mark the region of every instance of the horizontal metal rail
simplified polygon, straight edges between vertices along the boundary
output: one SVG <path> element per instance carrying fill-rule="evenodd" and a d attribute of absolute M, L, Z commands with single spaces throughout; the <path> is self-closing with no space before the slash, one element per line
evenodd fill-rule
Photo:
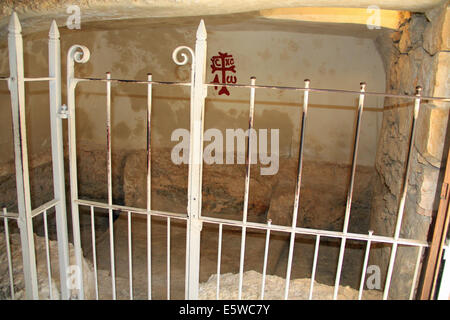
<path fill-rule="evenodd" d="M 26 78 L 26 76 L 23 80 L 26 82 L 31 82 L 48 81 L 55 80 L 55 78 L 53 77 L 44 77 L 30 78 Z M 0 77 L 0 82 L 1 80 L 5 81 L 9 81 L 10 79 L 10 77 Z"/>
<path fill-rule="evenodd" d="M 24 78 L 24 81 L 27 82 L 31 82 L 48 81 L 55 80 L 55 78 L 51 77 L 41 77 L 39 78 Z"/>
<path fill-rule="evenodd" d="M 150 84 L 161 85 L 187 86 L 187 87 L 192 86 L 190 82 L 161 81 L 147 80 L 143 80 L 121 79 L 116 79 L 110 78 L 112 79 L 98 78 L 75 78 L 74 81 L 81 82 L 97 81 L 101 82 L 120 83 L 146 84 L 146 85 Z"/>
<path fill-rule="evenodd" d="M 276 90 L 303 91 L 327 93 L 334 93 L 358 95 L 359 96 L 361 92 L 357 90 L 331 89 L 313 88 L 299 87 L 285 86 L 263 85 L 241 84 L 209 83 L 205 83 L 205 86 L 210 87 L 221 86 L 239 88 L 269 89 Z M 159 81 L 154 81 L 122 79 L 112 79 L 108 80 L 104 78 L 76 78 L 75 80 L 79 82 L 94 81 L 106 82 L 107 81 L 121 83 L 150 84 L 162 85 L 191 86 L 191 82 L 181 82 Z M 385 93 L 366 91 L 365 96 L 375 96 L 395 98 L 408 99 L 414 100 L 418 98 L 416 95 L 406 95 Z M 450 102 L 450 97 L 421 96 L 419 100 L 429 100 L 445 102 Z"/>
<path fill-rule="evenodd" d="M 33 218 L 54 207 L 58 204 L 59 200 L 54 199 L 50 201 L 49 201 L 38 207 L 33 210 L 31 215 L 32 217 Z M 0 212 L 0 218 L 18 219 L 19 214 L 11 212 L 3 213 Z"/>
<path fill-rule="evenodd" d="M 296 234 L 311 235 L 320 235 L 321 237 L 340 238 L 345 238 L 348 240 L 357 240 L 366 241 L 370 239 L 372 242 L 391 243 L 396 243 L 399 245 L 403 245 L 421 247 L 427 247 L 430 245 L 425 241 L 400 238 L 396 240 L 392 237 L 352 233 L 344 233 L 341 231 L 334 231 L 299 227 L 293 228 L 290 226 L 284 226 L 271 224 L 271 225 L 253 222 L 246 222 L 245 225 L 246 228 L 276 231 L 290 233 L 293 229 Z M 238 227 L 244 227 L 244 222 L 237 220 L 231 220 L 202 216 L 200 220 L 204 223 L 219 224 Z"/>
<path fill-rule="evenodd" d="M 31 213 L 31 217 L 33 218 L 41 214 L 45 211 L 50 209 L 54 207 L 58 204 L 59 200 L 54 199 L 52 200 L 47 202 L 40 206 L 35 209 L 33 209 Z"/>
<path fill-rule="evenodd" d="M 79 199 L 73 201 L 79 205 L 80 205 L 105 209 L 117 210 L 139 214 L 146 215 L 157 216 L 165 218 L 169 217 L 182 220 L 187 220 L 188 218 L 186 214 L 167 212 L 163 211 L 153 210 L 147 211 L 146 209 L 117 205 L 111 204 L 113 205 L 107 205 L 109 204 L 99 202 Z"/>
<path fill-rule="evenodd" d="M 344 233 L 340 231 L 335 231 L 307 228 L 297 227 L 293 229 L 296 234 L 313 235 L 320 235 L 321 237 L 340 238 L 345 237 L 350 240 L 357 240 L 366 241 L 370 239 L 372 242 L 395 243 L 403 245 L 422 247 L 427 247 L 429 246 L 428 242 L 419 240 L 399 238 L 397 241 L 392 237 L 381 236 L 377 235 L 371 235 L 352 233 Z M 188 218 L 186 214 L 175 213 L 155 210 L 150 210 L 149 213 L 146 209 L 117 205 L 110 205 L 99 202 L 79 199 L 74 201 L 80 205 L 105 209 L 121 210 L 122 211 L 145 215 L 157 216 L 165 218 L 170 217 L 182 220 L 187 220 Z M 201 219 L 203 223 L 220 224 L 229 226 L 242 227 L 245 225 L 247 228 L 276 231 L 289 233 L 293 230 L 291 226 L 286 226 L 271 224 L 270 225 L 261 223 L 251 222 L 244 223 L 238 220 L 231 220 L 202 216 Z"/>
<path fill-rule="evenodd" d="M 204 85 L 211 87 L 216 86 L 223 86 L 241 88 L 271 89 L 278 90 L 304 91 L 314 92 L 331 93 L 336 93 L 357 95 L 359 96 L 362 92 L 354 90 L 334 89 L 309 88 L 303 87 L 278 86 L 262 85 L 256 85 L 234 84 L 225 84 L 209 83 Z M 365 95 L 379 96 L 386 97 L 407 99 L 411 99 L 416 100 L 418 96 L 414 95 L 405 95 L 376 92 L 365 91 Z M 421 96 L 420 99 L 423 100 L 438 100 L 444 102 L 450 102 L 450 97 L 441 97 L 425 96 Z"/>
<path fill-rule="evenodd" d="M 0 218 L 9 219 L 15 219 L 17 220 L 19 215 L 18 214 L 18 213 L 11 212 L 7 212 L 5 207 L 4 209 L 3 207 L 3 212 L 0 212 Z"/>

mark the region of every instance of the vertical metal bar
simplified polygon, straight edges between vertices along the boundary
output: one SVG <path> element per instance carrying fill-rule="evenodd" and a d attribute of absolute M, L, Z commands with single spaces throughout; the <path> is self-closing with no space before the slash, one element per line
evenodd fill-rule
<path fill-rule="evenodd" d="M 363 111 L 364 103 L 364 94 L 366 85 L 363 81 L 360 85 L 360 91 L 361 93 L 359 97 L 358 110 L 355 135 L 354 139 L 353 154 L 351 172 L 349 189 L 348 190 L 343 230 L 344 235 L 342 239 L 341 238 L 341 243 L 338 261 L 338 265 L 336 275 L 333 298 L 335 300 L 337 299 L 344 255 L 345 252 L 346 238 L 345 236 L 348 230 L 352 201 L 354 182 L 355 175 L 356 171 L 358 150 L 360 132 L 361 120 Z"/>
<path fill-rule="evenodd" d="M 255 88 L 250 88 L 250 97 L 249 120 L 249 126 L 247 138 L 246 168 L 245 183 L 244 197 L 243 214 L 243 224 L 241 238 L 240 264 L 239 273 L 239 284 L 238 299 L 240 300 L 242 297 L 243 272 L 244 266 L 245 251 L 246 233 L 246 227 L 248 212 L 249 187 L 250 185 L 250 171 L 251 167 L 252 155 L 253 150 L 251 150 L 252 142 L 252 133 L 254 122 L 254 115 L 255 93 Z M 251 77 L 251 85 L 254 86 L 256 81 L 256 77 Z"/>
<path fill-rule="evenodd" d="M 46 253 L 47 269 L 48 279 L 49 293 L 49 297 L 52 301 L 53 300 L 53 296 L 52 283 L 51 279 L 52 277 L 51 269 L 50 252 L 49 247 L 48 230 L 47 215 L 47 211 L 46 209 L 43 213 L 44 227 L 45 245 Z"/>
<path fill-rule="evenodd" d="M 82 257 L 79 212 L 79 207 L 77 203 L 78 197 L 77 159 L 76 140 L 76 121 L 75 98 L 75 91 L 78 81 L 75 76 L 74 63 L 86 63 L 90 57 L 90 53 L 87 47 L 78 45 L 74 45 L 69 50 L 67 56 L 67 105 L 69 114 L 68 129 L 69 168 L 70 178 L 70 193 L 71 203 L 72 227 L 75 255 L 76 264 L 78 271 L 77 288 L 79 291 L 78 297 L 80 300 L 84 299 L 84 287 L 83 278 Z"/>
<path fill-rule="evenodd" d="M 316 235 L 316 238 L 314 256 L 312 270 L 311 280 L 309 294 L 309 300 L 312 300 L 315 277 L 317 266 L 318 255 L 320 243 L 320 235 Z"/>
<path fill-rule="evenodd" d="M 109 213 L 109 228 L 110 228 L 109 232 L 110 252 L 111 271 L 112 285 L 112 296 L 113 300 L 116 300 L 116 295 L 115 274 L 115 263 L 114 242 L 114 228 L 112 211 L 110 208 Z"/>
<path fill-rule="evenodd" d="M 170 265 L 170 246 L 171 248 L 170 236 L 171 218 L 169 217 L 167 217 L 167 300 L 170 300 L 170 282 L 171 284 L 170 278 L 170 274 L 171 270 Z"/>
<path fill-rule="evenodd" d="M 94 207 L 90 206 L 91 226 L 91 233 L 93 260 L 94 271 L 95 289 L 96 300 L 100 299 L 99 298 L 98 287 L 98 275 L 97 266 L 96 247 L 96 243 L 95 226 Z"/>
<path fill-rule="evenodd" d="M 186 222 L 186 237 L 185 266 L 185 299 L 189 298 L 189 289 L 190 269 L 189 267 L 190 263 L 190 251 L 191 253 L 190 246 L 190 236 L 191 230 L 190 225 L 190 221 L 189 218 Z"/>
<path fill-rule="evenodd" d="M 409 300 L 413 300 L 416 289 L 416 284 L 418 276 L 419 269 L 422 255 L 423 247 L 419 245 L 417 259 L 416 261 L 414 274 L 412 284 L 410 293 Z"/>
<path fill-rule="evenodd" d="M 108 195 L 108 205 L 112 206 L 112 167 L 111 144 L 111 81 L 106 82 L 107 90 L 106 119 L 106 123 L 107 155 L 107 173 Z M 110 247 L 111 273 L 112 281 L 112 295 L 114 301 L 116 298 L 115 267 L 114 231 L 113 216 L 113 211 L 111 207 L 109 209 Z M 111 74 L 107 71 L 106 76 L 107 80 L 111 79 Z"/>
<path fill-rule="evenodd" d="M 406 162 L 406 169 L 403 182 L 403 187 L 399 207 L 397 218 L 396 226 L 394 236 L 394 240 L 398 240 L 400 235 L 401 228 L 405 205 L 408 187 L 408 183 L 410 171 L 410 167 L 411 157 L 414 145 L 416 126 L 418 116 L 420 107 L 421 95 L 422 88 L 419 85 L 416 89 L 416 94 L 417 98 L 415 99 L 414 110 L 411 129 L 411 135 L 407 157 Z M 389 264 L 387 273 L 385 286 L 383 294 L 383 298 L 385 301 L 388 297 L 389 290 L 392 277 L 393 267 L 394 266 L 398 243 L 394 242 L 392 246 Z"/>
<path fill-rule="evenodd" d="M 252 136 L 251 132 L 254 126 L 254 116 L 255 94 L 255 88 L 253 87 L 250 90 L 250 94 L 249 117 L 248 131 L 247 142 L 246 165 L 245 185 L 244 196 L 243 216 L 243 220 L 244 224 L 247 222 L 248 212 L 249 186 L 250 186 L 250 173 L 252 158 L 252 152 L 255 150 L 251 150 L 252 142 Z M 250 85 L 254 86 L 256 82 L 256 78 L 251 76 Z"/>
<path fill-rule="evenodd" d="M 293 255 L 294 247 L 295 236 L 295 232 L 291 232 L 290 239 L 289 251 L 288 258 L 288 262 L 286 276 L 285 285 L 284 300 L 287 300 L 288 298 L 289 293 L 290 281 L 291 272 Z"/>
<path fill-rule="evenodd" d="M 152 298 L 152 293 L 151 295 L 152 290 L 151 281 L 151 234 L 151 215 L 147 213 L 147 283 L 148 291 L 147 296 L 148 294 L 148 299 L 151 300 Z"/>
<path fill-rule="evenodd" d="M 146 205 L 147 211 L 147 270 L 148 292 L 148 297 L 149 301 L 152 297 L 151 290 L 151 217 L 150 213 L 151 207 L 151 126 L 152 104 L 152 84 L 150 83 L 152 80 L 152 73 L 147 75 L 149 82 L 147 86 L 147 123 L 146 121 L 147 129 L 147 146 L 146 144 L 147 152 L 147 207 Z"/>
<path fill-rule="evenodd" d="M 129 271 L 129 290 L 130 300 L 133 300 L 133 269 L 132 250 L 132 231 L 131 222 L 132 224 L 131 217 L 131 213 L 132 212 L 128 211 L 128 251 Z"/>
<path fill-rule="evenodd" d="M 187 299 L 198 299 L 199 276 L 200 254 L 200 240 L 202 225 L 201 217 L 202 197 L 202 175 L 203 153 L 203 131 L 205 98 L 207 94 L 207 88 L 205 85 L 206 63 L 206 49 L 207 45 L 206 40 L 207 36 L 204 22 L 202 19 L 197 30 L 194 62 L 192 66 L 193 70 L 193 77 L 191 95 L 190 144 L 189 180 L 188 191 L 188 213 L 189 217 L 188 224 L 189 241 L 188 245 L 187 286 Z"/>
<path fill-rule="evenodd" d="M 107 173 L 108 195 L 108 204 L 112 206 L 112 166 L 111 143 L 111 81 L 106 81 L 107 91 L 106 115 L 106 129 L 107 151 Z M 106 76 L 107 80 L 111 80 L 111 73 L 107 71 Z"/>
<path fill-rule="evenodd" d="M 60 36 L 58 27 L 54 19 L 49 33 L 49 77 L 53 79 L 49 83 L 50 109 L 51 140 L 52 146 L 53 185 L 54 187 L 54 198 L 59 201 L 55 206 L 55 211 L 57 232 L 58 254 L 60 274 L 61 296 L 63 300 L 69 299 L 69 291 L 67 285 L 67 272 L 69 264 L 68 237 L 67 227 L 66 204 L 65 188 L 64 167 L 63 134 L 62 121 L 58 114 L 58 110 L 61 106 L 61 67 Z"/>
<path fill-rule="evenodd" d="M 3 207 L 4 221 L 4 228 L 6 247 L 8 263 L 9 278 L 10 284 L 11 300 L 15 300 L 14 280 L 13 275 L 12 261 L 11 254 L 10 240 L 9 233 L 9 224 L 7 216 L 6 218 L 7 213 L 7 209 Z"/>
<path fill-rule="evenodd" d="M 284 299 L 287 300 L 288 296 L 290 280 L 292 264 L 292 260 L 294 248 L 295 237 L 295 233 L 294 229 L 296 228 L 299 205 L 300 193 L 302 177 L 303 156 L 304 142 L 305 133 L 308 107 L 309 91 L 310 80 L 306 79 L 304 81 L 304 85 L 306 89 L 304 92 L 302 114 L 301 126 L 300 141 L 299 151 L 298 172 L 295 192 L 293 213 L 292 224 L 292 231 L 290 237 L 290 241 L 288 257 L 288 262 L 287 266 Z"/>
<path fill-rule="evenodd" d="M 270 229 L 272 221 L 270 218 L 267 222 L 268 227 L 266 231 L 265 248 L 264 253 L 263 270 L 262 277 L 261 292 L 260 299 L 262 300 L 264 299 L 265 287 L 266 276 L 267 268 L 267 263 L 269 247 L 270 239 L 270 233 L 271 229 Z"/>
<path fill-rule="evenodd" d="M 367 272 L 367 268 L 369 257 L 371 245 L 371 240 L 370 238 L 373 234 L 373 230 L 369 230 L 369 238 L 367 241 L 366 247 L 364 260 L 361 277 L 359 291 L 358 296 L 358 300 L 361 300 L 362 298 L 363 291 L 364 287 L 366 274 Z"/>
<path fill-rule="evenodd" d="M 218 249 L 217 268 L 217 273 L 216 292 L 216 300 L 219 300 L 220 294 L 219 296 L 220 290 L 220 275 L 221 265 L 222 245 L 222 239 L 223 225 L 221 222 L 219 225 L 218 245 Z"/>
<path fill-rule="evenodd" d="M 18 203 L 19 215 L 18 223 L 20 230 L 26 298 L 29 299 L 38 299 L 38 287 L 33 232 L 33 227 L 31 213 L 31 196 L 30 192 L 28 160 L 25 109 L 25 94 L 24 73 L 23 50 L 23 42 L 21 32 L 21 26 L 17 14 L 13 12 L 9 23 L 8 44 L 9 55 L 10 77 L 8 83 L 11 96 L 15 158 L 16 179 Z"/>
<path fill-rule="evenodd" d="M 240 261 L 239 274 L 239 280 L 238 295 L 238 299 L 241 300 L 242 298 L 243 275 L 244 256 L 245 254 L 245 244 L 246 230 L 245 225 L 243 228 L 242 226 L 241 241 Z"/>

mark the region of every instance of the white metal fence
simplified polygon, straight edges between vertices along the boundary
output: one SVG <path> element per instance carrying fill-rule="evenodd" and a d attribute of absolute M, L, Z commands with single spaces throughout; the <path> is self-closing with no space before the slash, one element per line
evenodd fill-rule
<path fill-rule="evenodd" d="M 126 211 L 128 218 L 128 237 L 130 298 L 133 298 L 133 279 L 131 229 L 131 215 L 141 215 L 147 218 L 147 261 L 148 299 L 152 298 L 151 216 L 163 217 L 167 222 L 167 298 L 171 298 L 170 287 L 170 241 L 171 221 L 176 220 L 186 221 L 185 298 L 198 299 L 200 256 L 200 238 L 203 224 L 218 225 L 217 288 L 217 298 L 219 294 L 223 226 L 239 227 L 242 233 L 239 266 L 239 299 L 242 295 L 246 235 L 249 229 L 265 230 L 265 243 L 261 295 L 263 299 L 271 232 L 280 232 L 290 236 L 284 298 L 288 300 L 295 239 L 296 235 L 309 235 L 316 239 L 309 297 L 312 299 L 314 278 L 321 239 L 330 238 L 341 240 L 333 297 L 337 299 L 347 239 L 366 242 L 363 269 L 360 276 L 359 300 L 362 296 L 372 242 L 392 245 L 383 295 L 384 300 L 388 297 L 398 245 L 416 247 L 418 251 L 409 298 L 414 298 L 422 255 L 429 243 L 413 239 L 401 239 L 400 234 L 410 171 L 411 151 L 414 143 L 416 123 L 421 99 L 446 101 L 450 99 L 421 96 L 421 89 L 417 87 L 416 96 L 366 92 L 364 82 L 358 91 L 310 88 L 310 80 L 305 80 L 304 87 L 288 87 L 256 85 L 256 79 L 252 77 L 249 84 L 220 84 L 231 87 L 248 88 L 250 92 L 249 129 L 254 127 L 255 90 L 285 90 L 303 93 L 298 173 L 295 191 L 293 217 L 291 226 L 285 226 L 247 221 L 250 178 L 251 153 L 247 149 L 244 203 L 241 221 L 202 216 L 202 176 L 204 107 L 208 87 L 218 85 L 205 82 L 207 35 L 203 20 L 198 27 L 195 50 L 185 46 L 178 47 L 173 53 L 174 63 L 184 65 L 191 61 L 191 81 L 186 83 L 155 81 L 149 73 L 147 81 L 115 79 L 108 72 L 105 78 L 77 78 L 74 71 L 76 63 L 86 63 L 90 56 L 89 48 L 79 45 L 71 46 L 67 56 L 67 106 L 61 103 L 61 71 L 59 31 L 56 22 L 52 23 L 49 36 L 49 76 L 40 78 L 24 78 L 24 70 L 21 28 L 17 15 L 13 13 L 9 27 L 8 43 L 9 47 L 10 77 L 1 79 L 7 81 L 10 90 L 13 119 L 18 206 L 18 214 L 7 212 L 5 208 L 1 216 L 4 220 L 12 299 L 14 296 L 13 275 L 8 225 L 11 218 L 17 220 L 20 230 L 25 282 L 26 298 L 39 299 L 33 231 L 33 218 L 43 214 L 44 220 L 49 283 L 51 289 L 51 274 L 47 227 L 47 210 L 54 208 L 56 217 L 61 290 L 61 299 L 67 299 L 74 296 L 69 287 L 69 257 L 65 199 L 62 124 L 63 119 L 67 119 L 70 174 L 70 189 L 75 261 L 83 278 L 79 207 L 84 206 L 90 209 L 96 298 L 98 298 L 98 287 L 94 217 L 96 209 L 108 209 L 112 289 L 112 298 L 116 298 L 115 254 L 114 245 L 113 210 Z M 376 235 L 372 232 L 361 234 L 348 232 L 362 115 L 365 95 L 414 99 L 413 119 L 409 149 L 395 231 L 392 237 Z M 310 92 L 328 92 L 355 95 L 359 97 L 357 124 L 355 131 L 350 183 L 342 232 L 296 227 L 302 177 L 304 135 L 308 111 L 308 100 Z M 152 86 L 177 86 L 190 87 L 190 144 L 187 215 L 153 210 L 151 204 L 151 146 Z M 113 203 L 112 188 L 111 113 L 111 84 L 122 82 L 147 85 L 147 204 L 145 209 L 122 206 Z M 78 195 L 76 143 L 75 90 L 79 82 L 104 82 L 106 87 L 107 164 L 108 202 L 104 203 L 80 199 Z M 31 209 L 25 116 L 25 84 L 29 81 L 49 81 L 54 198 L 37 209 Z M 85 294 L 82 280 L 76 297 L 83 299 Z M 248 146 L 252 145 L 248 134 Z"/>

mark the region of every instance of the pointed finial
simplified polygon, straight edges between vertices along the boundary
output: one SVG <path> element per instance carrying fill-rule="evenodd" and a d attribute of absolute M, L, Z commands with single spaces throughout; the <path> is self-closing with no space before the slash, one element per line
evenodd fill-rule
<path fill-rule="evenodd" d="M 14 10 L 11 15 L 11 16 L 8 29 L 10 33 L 19 34 L 21 33 L 22 29 L 17 13 Z"/>
<path fill-rule="evenodd" d="M 49 38 L 52 39 L 59 39 L 60 37 L 59 29 L 55 20 L 53 20 L 51 24 L 51 27 L 49 33 Z"/>
<path fill-rule="evenodd" d="M 196 36 L 197 40 L 206 40 L 207 36 L 206 28 L 205 27 L 204 21 L 202 18 L 201 20 L 198 27 Z"/>

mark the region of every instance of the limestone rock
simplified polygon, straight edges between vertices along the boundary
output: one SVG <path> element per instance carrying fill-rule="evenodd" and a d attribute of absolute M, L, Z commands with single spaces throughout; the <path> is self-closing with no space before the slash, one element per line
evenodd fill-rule
<path fill-rule="evenodd" d="M 443 12 L 448 10 L 442 6 L 439 6 L 431 10 L 426 11 L 425 15 L 430 22 L 427 25 L 423 37 L 424 37 L 423 44 L 424 49 L 432 56 L 440 50 L 443 43 L 447 38 L 443 37 L 443 31 L 445 34 L 446 30 L 442 27 L 445 19 L 445 12 Z"/>
<path fill-rule="evenodd" d="M 442 29 L 442 18 L 446 13 L 442 6 L 425 14 L 414 14 L 401 28 L 402 34 L 399 40 L 391 38 L 391 44 L 397 47 L 397 52 L 390 56 L 389 69 L 387 69 L 387 87 L 390 92 L 401 94 L 415 94 L 415 87 L 419 85 L 423 87 L 422 95 L 436 95 L 436 86 L 447 82 L 447 64 L 440 52 Z M 381 133 L 378 141 L 375 182 L 371 209 L 370 228 L 380 235 L 393 236 L 397 216 L 400 194 L 404 179 L 405 165 L 410 138 L 413 101 L 386 98 Z M 442 164 L 442 149 L 447 131 L 448 110 L 422 102 L 417 126 L 415 143 L 411 160 L 411 173 L 409 177 L 409 188 L 400 236 L 415 239 L 426 239 L 435 203 L 437 174 Z M 411 268 L 416 258 L 416 254 L 404 254 L 399 252 L 395 265 L 409 265 L 405 270 L 394 271 L 390 294 L 390 298 L 409 298 Z M 390 255 L 390 246 L 383 246 L 371 252 L 370 264 L 378 264 L 381 270 L 386 270 Z"/>
<path fill-rule="evenodd" d="M 255 300 L 260 299 L 262 279 L 262 274 L 252 270 L 243 273 L 242 300 Z M 230 300 L 236 300 L 238 297 L 239 274 L 226 273 L 220 275 L 220 294 L 219 299 Z M 284 288 L 286 283 L 286 279 L 272 275 L 266 275 L 264 295 L 264 299 L 271 300 L 279 300 L 284 299 L 284 291 L 279 288 Z M 311 279 L 307 278 L 301 279 L 294 279 L 290 281 L 289 290 L 289 300 L 308 300 L 311 283 Z M 212 300 L 216 299 L 217 274 L 213 274 L 206 282 L 200 284 L 199 291 L 199 300 Z M 314 281 L 313 286 L 313 300 L 329 300 L 333 299 L 334 287 L 322 284 Z M 358 296 L 358 291 L 347 286 L 340 286 L 338 293 L 338 300 L 357 300 Z M 381 292 L 376 290 L 365 290 L 363 293 L 363 299 L 372 300 L 381 299 Z"/>
<path fill-rule="evenodd" d="M 305 161 L 303 168 L 303 174 L 297 225 L 303 227 L 338 230 L 342 227 L 350 170 L 349 165 L 339 165 L 322 162 Z M 271 218 L 273 224 L 291 226 L 295 188 L 297 177 L 297 159 L 281 158 L 279 172 L 272 176 L 260 176 L 259 165 L 251 165 L 248 215 L 249 221 L 264 222 Z M 245 165 L 203 165 L 202 214 L 206 216 L 212 216 L 224 218 L 241 219 L 243 207 L 245 178 Z M 170 159 L 170 151 L 153 152 L 152 165 L 152 209 L 173 212 L 186 213 L 187 199 L 188 165 L 174 165 Z M 146 153 L 142 151 L 128 155 L 124 172 L 124 182 L 125 204 L 133 207 L 146 208 Z M 373 168 L 358 167 L 354 195 L 354 210 L 352 214 L 366 230 L 368 223 L 368 205 L 371 194 L 370 184 Z"/>
<path fill-rule="evenodd" d="M 245 180 L 245 165 L 203 165 L 202 197 L 203 203 L 202 213 L 206 215 L 213 214 L 237 215 L 242 214 Z M 153 152 L 152 169 L 152 209 L 157 210 L 185 213 L 187 209 L 188 166 L 184 164 L 178 165 L 171 162 L 169 149 L 159 152 Z M 146 152 L 139 152 L 130 155 L 127 159 L 124 172 L 125 203 L 130 206 L 145 208 L 147 199 L 146 186 Z M 270 178 L 260 177 L 258 168 L 252 166 L 250 178 L 250 186 L 248 215 L 265 215 L 268 208 L 271 189 Z"/>
<path fill-rule="evenodd" d="M 12 255 L 15 299 L 25 299 L 25 286 L 23 272 L 23 266 L 20 237 L 16 232 L 9 235 Z M 50 299 L 50 293 L 48 280 L 47 265 L 45 246 L 45 239 L 36 235 L 35 234 L 34 239 L 36 255 L 36 262 L 38 282 L 39 289 L 38 293 L 40 299 Z M 5 299 L 10 299 L 11 295 L 9 283 L 9 276 L 6 249 L 6 243 L 4 233 L 0 232 L 0 300 Z M 51 282 L 53 299 L 60 299 L 60 284 L 59 267 L 57 242 L 49 240 L 51 268 Z M 85 299 L 95 299 L 94 276 L 93 268 L 92 264 L 83 258 L 83 279 L 85 295 Z M 75 265 L 74 246 L 69 242 L 69 265 Z M 78 299 L 78 290 L 71 290 L 71 299 Z"/>
<path fill-rule="evenodd" d="M 294 203 L 295 183 L 288 183 L 280 181 L 274 188 L 270 202 L 270 206 L 268 211 L 267 218 L 271 220 L 274 225 L 292 226 L 292 218 Z"/>
<path fill-rule="evenodd" d="M 442 109 L 430 104 L 423 104 L 421 108 L 415 144 L 422 157 L 434 167 L 438 167 L 441 165 L 441 161 L 443 154 L 444 145 L 447 132 L 448 118 L 448 110 Z"/>
<path fill-rule="evenodd" d="M 398 44 L 398 48 L 401 54 L 402 53 L 407 53 L 410 49 L 412 45 L 411 39 L 410 37 L 410 33 L 408 29 L 408 25 L 406 25 L 406 26 L 402 28 L 402 33 Z"/>

